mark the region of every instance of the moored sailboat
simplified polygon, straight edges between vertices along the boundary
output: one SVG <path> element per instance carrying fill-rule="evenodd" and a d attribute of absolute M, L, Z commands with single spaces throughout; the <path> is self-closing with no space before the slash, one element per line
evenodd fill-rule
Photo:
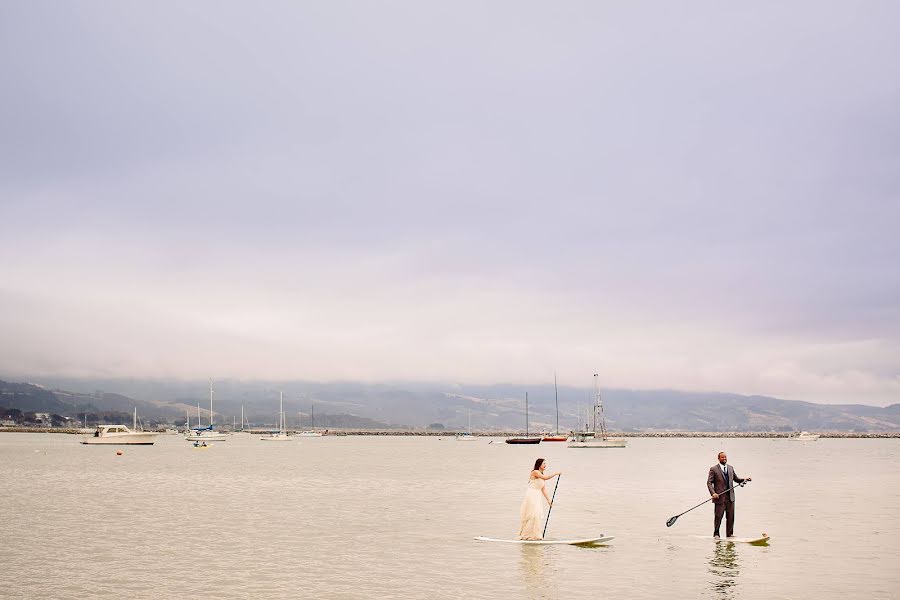
<path fill-rule="evenodd" d="M 572 439 L 568 444 L 568 448 L 622 448 L 626 447 L 626 439 L 609 436 L 606 427 L 603 406 L 599 386 L 599 375 L 594 373 L 594 380 L 596 395 L 596 399 L 593 409 L 593 431 L 588 430 L 586 426 L 582 432 L 575 432 Z"/>
<path fill-rule="evenodd" d="M 467 432 L 463 433 L 459 433 L 455 436 L 457 441 L 474 441 L 478 438 L 471 433 L 471 408 L 468 411 L 468 425 Z"/>
<path fill-rule="evenodd" d="M 564 442 L 568 440 L 568 435 L 559 435 L 559 420 L 558 397 L 557 377 L 554 372 L 554 387 L 555 395 L 556 417 L 556 429 L 554 435 L 545 435 L 542 437 L 542 441 L 547 442 Z"/>
<path fill-rule="evenodd" d="M 314 413 L 314 405 L 311 405 L 311 425 L 310 429 L 300 431 L 297 435 L 301 437 L 320 437 L 323 435 L 322 432 L 315 430 Z M 301 417 L 301 425 L 302 423 L 302 415 Z"/>
<path fill-rule="evenodd" d="M 280 402 L 279 425 L 279 430 L 263 436 L 260 439 L 264 441 L 288 441 L 292 438 L 287 434 L 285 427 L 285 416 L 283 408 L 283 392 L 280 392 Z"/>
<path fill-rule="evenodd" d="M 510 444 L 539 444 L 542 440 L 541 436 L 533 436 L 529 435 L 528 403 L 528 395 L 526 391 L 525 396 L 525 420 L 526 418 L 525 436 L 515 436 L 506 438 L 505 443 Z"/>
<path fill-rule="evenodd" d="M 209 397 L 210 401 L 209 418 L 209 425 L 205 427 L 201 427 L 201 417 L 199 403 L 198 404 L 198 420 L 197 427 L 189 429 L 188 433 L 185 438 L 188 441 L 197 442 L 208 441 L 226 441 L 226 435 L 222 432 L 218 432 L 214 430 L 213 421 L 213 393 L 214 393 L 212 380 L 210 377 L 209 384 Z"/>

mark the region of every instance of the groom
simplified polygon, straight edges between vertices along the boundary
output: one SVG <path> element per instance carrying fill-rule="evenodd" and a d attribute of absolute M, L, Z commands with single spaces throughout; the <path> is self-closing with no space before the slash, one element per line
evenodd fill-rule
<path fill-rule="evenodd" d="M 714 503 L 714 538 L 719 539 L 720 535 L 719 531 L 723 515 L 726 516 L 726 531 L 727 537 L 734 537 L 734 508 L 735 494 L 732 487 L 738 484 L 751 481 L 752 477 L 742 478 L 738 477 L 731 467 L 727 465 L 727 455 L 721 451 L 718 455 L 718 464 L 710 468 L 707 481 L 707 486 Z"/>

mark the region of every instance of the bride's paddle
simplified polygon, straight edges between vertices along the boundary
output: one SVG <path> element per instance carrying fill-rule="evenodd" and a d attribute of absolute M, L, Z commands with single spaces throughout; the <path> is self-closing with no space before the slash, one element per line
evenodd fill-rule
<path fill-rule="evenodd" d="M 545 536 L 547 527 L 549 523 L 550 512 L 552 511 L 552 506 L 555 499 L 555 495 L 558 488 L 559 481 L 561 478 L 561 474 L 557 476 L 557 481 L 554 490 L 547 516 L 544 529 L 542 534 L 542 538 Z"/>
<path fill-rule="evenodd" d="M 672 517 L 666 522 L 666 526 L 670 527 L 676 522 L 679 517 L 712 500 L 714 498 L 710 497 L 710 498 L 691 508 L 678 515 Z M 729 492 L 737 487 L 742 487 L 745 485 L 745 481 L 735 485 L 730 488 L 719 494 L 719 496 Z"/>

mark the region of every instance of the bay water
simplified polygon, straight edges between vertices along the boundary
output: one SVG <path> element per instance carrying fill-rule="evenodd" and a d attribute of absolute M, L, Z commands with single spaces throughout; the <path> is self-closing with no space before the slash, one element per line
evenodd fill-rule
<path fill-rule="evenodd" d="M 5 433 L 0 435 L 0 593 L 3 598 L 473 598 L 816 598 L 900 598 L 900 439 L 826 439 L 801 443 L 784 439 L 630 438 L 626 449 L 568 449 L 563 442 L 514 447 L 488 437 L 461 443 L 451 437 L 330 436 L 264 443 L 256 436 L 237 434 L 200 451 L 178 436 L 160 436 L 154 447 L 82 446 L 75 435 Z M 514 539 L 529 471 L 538 456 L 548 459 L 548 472 L 563 470 L 546 537 L 561 539 L 614 535 L 616 539 L 604 547 L 530 546 L 476 542 L 475 535 Z M 768 547 L 712 542 L 712 503 L 688 513 L 666 528 L 667 519 L 706 499 L 705 477 L 722 449 L 738 475 L 754 480 L 736 493 L 736 535 L 770 534 Z"/>

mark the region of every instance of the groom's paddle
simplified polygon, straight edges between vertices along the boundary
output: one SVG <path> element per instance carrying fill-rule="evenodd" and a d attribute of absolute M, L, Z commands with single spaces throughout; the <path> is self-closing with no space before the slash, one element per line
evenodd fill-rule
<path fill-rule="evenodd" d="M 672 517 L 666 522 L 666 526 L 670 527 L 676 522 L 679 517 L 712 500 L 714 498 L 710 497 L 710 498 L 691 508 L 678 515 Z M 737 487 L 743 487 L 746 482 L 742 482 L 735 485 L 730 488 L 719 494 L 719 496 L 729 492 Z"/>
<path fill-rule="evenodd" d="M 543 531 L 542 538 L 545 536 L 547 527 L 549 523 L 550 512 L 552 511 L 552 506 L 555 499 L 555 495 L 558 488 L 559 481 L 561 478 L 561 474 L 557 476 L 557 481 L 554 490 L 547 516 L 544 529 Z"/>

